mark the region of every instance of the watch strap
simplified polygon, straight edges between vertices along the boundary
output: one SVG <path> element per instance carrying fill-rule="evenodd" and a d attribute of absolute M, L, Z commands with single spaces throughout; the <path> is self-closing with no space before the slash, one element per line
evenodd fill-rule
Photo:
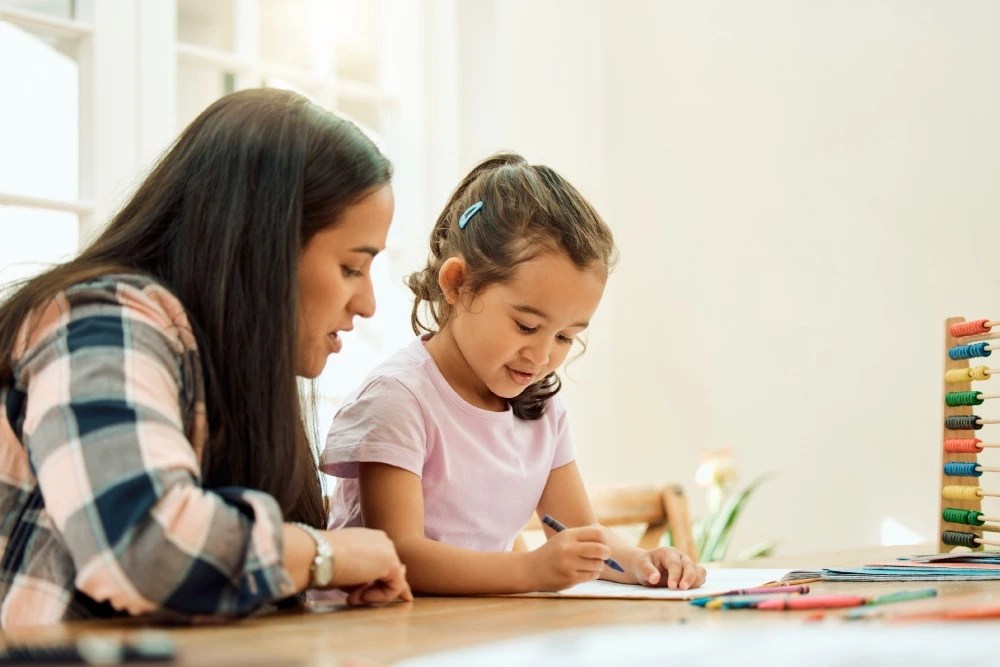
<path fill-rule="evenodd" d="M 307 524 L 299 522 L 292 522 L 291 524 L 301 529 L 311 537 L 315 543 L 316 547 L 316 554 L 310 564 L 310 588 L 324 588 L 329 587 L 332 577 L 334 562 L 334 552 L 332 547 L 328 541 L 313 527 Z M 326 569 L 329 575 L 329 579 L 325 581 L 317 581 L 317 568 L 326 563 L 330 563 Z"/>

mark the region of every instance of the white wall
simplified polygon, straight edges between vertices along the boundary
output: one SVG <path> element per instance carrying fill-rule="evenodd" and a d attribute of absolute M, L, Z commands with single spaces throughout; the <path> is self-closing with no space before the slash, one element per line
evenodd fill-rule
<path fill-rule="evenodd" d="M 767 537 L 780 538 L 784 554 L 879 543 L 887 517 L 931 539 L 937 524 L 943 319 L 950 315 L 1000 318 L 1000 267 L 991 243 L 1000 228 L 1000 41 L 1000 5 L 989 0 L 850 2 L 757 1 L 499 2 L 462 3 L 460 55 L 468 57 L 463 75 L 461 133 L 466 164 L 495 148 L 510 147 L 562 171 L 596 203 L 618 235 L 622 256 L 584 358 L 571 368 L 570 398 L 582 465 L 591 484 L 681 480 L 699 510 L 700 493 L 690 481 L 703 449 L 732 448 L 745 480 L 766 470 L 780 473 L 753 501 L 735 539 L 737 548 Z M 980 412 L 1000 416 L 1000 405 Z"/>

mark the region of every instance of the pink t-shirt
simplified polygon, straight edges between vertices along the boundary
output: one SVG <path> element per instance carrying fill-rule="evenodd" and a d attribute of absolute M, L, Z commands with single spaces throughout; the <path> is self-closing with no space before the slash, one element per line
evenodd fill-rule
<path fill-rule="evenodd" d="M 359 389 L 349 396 L 334 418 L 321 459 L 321 469 L 340 478 L 331 503 L 330 528 L 362 525 L 358 479 L 359 462 L 381 462 L 413 472 L 422 478 L 426 537 L 446 543 L 482 551 L 510 551 L 515 538 L 536 509 L 551 470 L 575 460 L 564 401 L 558 395 L 550 400 L 545 415 L 536 421 L 516 418 L 511 410 L 494 412 L 472 406 L 453 391 L 426 350 L 422 339 L 416 339 L 374 370 Z"/>

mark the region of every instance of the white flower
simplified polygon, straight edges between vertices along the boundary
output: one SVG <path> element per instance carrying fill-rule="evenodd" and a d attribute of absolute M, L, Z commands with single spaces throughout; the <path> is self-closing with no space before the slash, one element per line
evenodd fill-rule
<path fill-rule="evenodd" d="M 710 487 L 727 488 L 736 480 L 738 476 L 730 449 L 703 451 L 702 458 L 702 463 L 695 472 L 695 480 L 698 485 L 704 487 Z"/>

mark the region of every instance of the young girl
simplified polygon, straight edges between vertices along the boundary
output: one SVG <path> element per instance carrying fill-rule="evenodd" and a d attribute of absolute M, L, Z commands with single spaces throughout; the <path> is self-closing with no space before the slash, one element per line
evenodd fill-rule
<path fill-rule="evenodd" d="M 415 296 L 412 323 L 416 333 L 429 332 L 379 366 L 347 400 L 335 418 L 320 463 L 325 472 L 342 477 L 332 505 L 331 527 L 363 526 L 381 528 L 394 540 L 414 591 L 441 594 L 478 594 L 557 590 L 598 577 L 624 583 L 687 588 L 703 584 L 705 571 L 675 548 L 637 549 L 597 524 L 577 467 L 557 370 L 596 312 L 616 252 L 611 231 L 578 191 L 548 167 L 530 165 L 516 154 L 499 154 L 478 165 L 460 184 L 431 232 L 429 265 L 408 279 Z M 532 552 L 511 552 L 512 543 L 533 512 L 551 515 L 572 528 L 549 535 L 545 544 Z M 620 574 L 604 564 L 611 556 L 625 569 Z M 419 315 L 426 305 L 432 321 L 425 325 Z"/>

